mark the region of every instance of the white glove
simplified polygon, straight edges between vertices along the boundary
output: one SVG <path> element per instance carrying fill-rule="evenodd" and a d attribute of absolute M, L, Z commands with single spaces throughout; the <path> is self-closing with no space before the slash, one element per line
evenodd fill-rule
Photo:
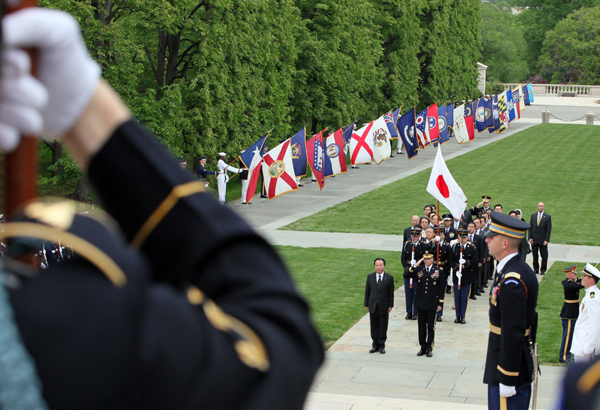
<path fill-rule="evenodd" d="M 460 265 L 464 265 L 466 261 L 466 260 L 461 258 L 460 260 L 459 258 L 459 263 Z"/>
<path fill-rule="evenodd" d="M 412 259 L 411 262 L 410 261 L 412 267 L 413 267 L 415 266 L 417 261 L 414 259 Z"/>
<path fill-rule="evenodd" d="M 229 179 L 229 177 L 226 173 L 225 175 L 225 183 L 228 183 Z"/>
<path fill-rule="evenodd" d="M 441 240 L 440 236 L 435 236 L 435 240 L 439 242 Z"/>
<path fill-rule="evenodd" d="M 32 108 L 39 111 L 43 120 L 43 127 L 41 131 L 45 137 L 57 137 L 73 127 L 96 91 L 100 78 L 100 67 L 89 55 L 80 33 L 78 24 L 72 16 L 65 12 L 40 8 L 29 8 L 5 16 L 2 21 L 3 46 L 9 51 L 24 48 L 35 48 L 38 60 L 38 69 L 37 78 L 48 93 L 42 98 L 48 102 L 41 108 L 28 101 Z M 12 126 L 22 133 L 28 133 L 38 125 L 34 116 L 23 116 L 22 121 L 5 121 L 4 114 L 0 119 L 0 140 L 4 140 L 6 126 Z M 14 92 L 23 92 L 22 88 L 16 86 L 2 91 L 0 105 L 4 112 L 4 106 L 19 98 Z M 29 78 L 26 83 L 38 82 L 28 74 L 20 74 Z"/>
<path fill-rule="evenodd" d="M 501 383 L 500 382 L 499 387 L 500 396 L 505 397 L 511 397 L 515 395 L 516 395 L 516 390 L 515 386 L 508 386 Z"/>
<path fill-rule="evenodd" d="M 457 272 L 456 275 L 458 278 L 462 278 L 463 275 L 461 274 L 463 273 Z"/>

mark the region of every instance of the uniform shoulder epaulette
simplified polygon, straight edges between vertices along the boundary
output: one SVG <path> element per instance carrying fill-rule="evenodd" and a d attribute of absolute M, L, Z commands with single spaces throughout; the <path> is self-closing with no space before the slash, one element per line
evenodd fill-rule
<path fill-rule="evenodd" d="M 509 278 L 512 277 L 518 279 L 522 278 L 521 277 L 521 275 L 517 273 L 513 272 L 507 274 L 506 273 L 505 278 Z"/>

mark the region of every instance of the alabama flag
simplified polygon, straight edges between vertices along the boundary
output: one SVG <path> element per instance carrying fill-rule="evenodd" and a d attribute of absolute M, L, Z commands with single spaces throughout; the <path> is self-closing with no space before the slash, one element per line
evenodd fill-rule
<path fill-rule="evenodd" d="M 347 172 L 346 164 L 346 160 L 343 148 L 344 146 L 344 142 L 342 129 L 339 129 L 333 134 L 327 137 L 325 142 L 324 155 L 325 160 L 324 163 L 324 177 L 328 177 Z"/>
<path fill-rule="evenodd" d="M 264 182 L 269 199 L 271 199 L 288 192 L 298 189 L 294 171 L 291 151 L 290 146 L 290 139 L 288 139 L 264 155 L 262 168 L 264 177 Z"/>
<path fill-rule="evenodd" d="M 451 213 L 454 217 L 459 219 L 462 215 L 465 209 L 465 202 L 467 198 L 462 190 L 452 176 L 446 165 L 441 152 L 441 146 L 438 146 L 438 151 L 433 165 L 432 170 L 427 188 L 427 191 L 442 203 Z"/>
<path fill-rule="evenodd" d="M 465 121 L 464 114 L 464 105 L 460 104 L 455 107 L 453 113 L 453 129 L 456 140 L 460 144 L 464 143 L 469 142 L 469 135 Z"/>
<path fill-rule="evenodd" d="M 378 165 L 386 159 L 390 158 L 391 152 L 391 136 L 383 115 L 373 122 L 373 126 L 370 131 L 370 135 L 372 147 L 373 158 Z"/>
<path fill-rule="evenodd" d="M 374 123 L 370 122 L 360 129 L 353 132 L 350 142 L 350 153 L 352 165 L 367 163 L 372 161 L 373 157 L 372 141 L 369 136 Z"/>

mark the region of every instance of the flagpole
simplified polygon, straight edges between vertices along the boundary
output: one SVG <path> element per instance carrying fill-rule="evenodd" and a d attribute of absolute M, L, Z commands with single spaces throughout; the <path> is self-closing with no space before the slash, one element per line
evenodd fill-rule
<path fill-rule="evenodd" d="M 438 217 L 437 234 L 438 238 L 440 234 L 440 218 L 439 220 L 440 215 L 439 210 L 440 212 L 440 208 L 439 199 L 437 202 Z M 438 239 L 436 246 L 437 244 L 437 263 L 439 269 L 439 241 Z"/>

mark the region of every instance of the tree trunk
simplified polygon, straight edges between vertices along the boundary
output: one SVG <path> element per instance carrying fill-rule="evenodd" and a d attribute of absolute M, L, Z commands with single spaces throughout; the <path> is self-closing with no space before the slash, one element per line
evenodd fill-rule
<path fill-rule="evenodd" d="M 55 165 L 62 157 L 63 149 L 63 145 L 61 141 L 56 140 L 52 142 L 52 144 L 53 148 L 51 148 L 52 156 L 52 165 Z M 51 173 L 51 177 L 55 177 L 60 173 L 61 169 L 60 167 L 56 167 L 58 168 L 52 170 Z"/>
<path fill-rule="evenodd" d="M 68 198 L 81 202 L 89 202 L 88 196 L 89 186 L 89 181 L 86 177 L 82 177 L 78 179 L 75 190 L 71 195 L 67 195 Z"/>

